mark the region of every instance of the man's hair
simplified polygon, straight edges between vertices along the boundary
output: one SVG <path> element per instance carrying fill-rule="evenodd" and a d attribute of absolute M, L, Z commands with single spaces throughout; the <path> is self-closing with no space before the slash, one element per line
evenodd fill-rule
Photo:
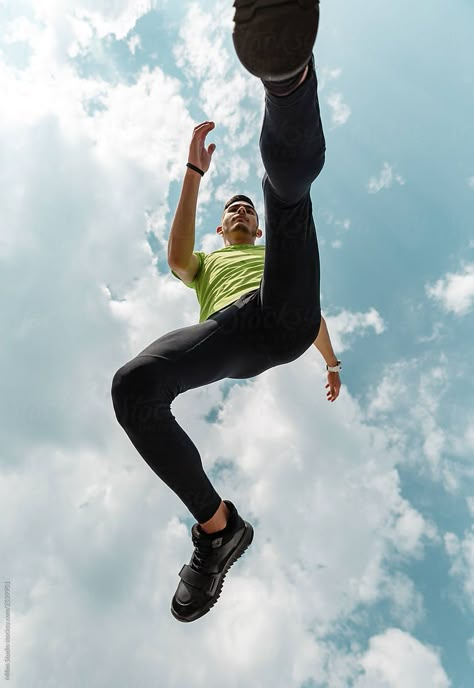
<path fill-rule="evenodd" d="M 253 201 L 248 197 L 240 194 L 241 195 L 236 195 L 229 199 L 226 203 L 224 207 L 224 213 L 222 214 L 225 214 L 226 209 L 235 202 L 240 201 L 244 201 L 248 203 L 252 206 L 255 211 L 257 219 L 257 226 L 258 224 L 258 214 L 254 205 Z"/>
<path fill-rule="evenodd" d="M 231 199 L 227 201 L 224 207 L 224 211 L 225 210 L 233 203 L 240 200 L 240 201 L 244 201 L 248 203 L 255 209 L 255 207 L 251 199 L 248 197 L 244 195 L 236 195 L 231 198 Z"/>

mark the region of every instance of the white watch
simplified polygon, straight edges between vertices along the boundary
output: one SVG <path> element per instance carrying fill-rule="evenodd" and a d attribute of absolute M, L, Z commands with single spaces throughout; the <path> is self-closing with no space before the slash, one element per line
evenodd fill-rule
<path fill-rule="evenodd" d="M 328 372 L 340 372 L 342 368 L 342 364 L 341 361 L 337 361 L 337 362 L 336 366 L 330 366 L 326 365 L 326 368 Z"/>

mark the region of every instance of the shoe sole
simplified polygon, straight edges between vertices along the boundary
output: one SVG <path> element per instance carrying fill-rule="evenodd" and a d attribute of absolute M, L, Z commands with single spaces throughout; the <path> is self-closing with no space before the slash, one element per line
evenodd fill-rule
<path fill-rule="evenodd" d="M 311 58 L 319 24 L 319 0 L 235 0 L 233 6 L 235 7 L 233 41 L 238 58 L 247 71 L 263 80 L 281 80 L 293 77 L 302 71 Z"/>
<path fill-rule="evenodd" d="M 244 521 L 245 525 L 245 531 L 234 553 L 227 563 L 220 575 L 218 586 L 214 595 L 202 609 L 190 618 L 181 617 L 178 612 L 174 609 L 172 601 L 171 608 L 171 614 L 178 620 L 184 622 L 191 622 L 197 620 L 210 611 L 220 597 L 225 577 L 228 571 L 231 567 L 244 553 L 253 541 L 254 533 L 253 528 L 250 523 Z"/>

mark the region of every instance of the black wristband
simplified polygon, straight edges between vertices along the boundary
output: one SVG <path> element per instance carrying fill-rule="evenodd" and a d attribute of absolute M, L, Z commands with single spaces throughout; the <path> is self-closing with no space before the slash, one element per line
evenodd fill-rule
<path fill-rule="evenodd" d="M 194 165 L 188 162 L 186 166 L 191 169 L 201 174 L 201 176 L 204 176 L 205 173 L 197 167 Z"/>

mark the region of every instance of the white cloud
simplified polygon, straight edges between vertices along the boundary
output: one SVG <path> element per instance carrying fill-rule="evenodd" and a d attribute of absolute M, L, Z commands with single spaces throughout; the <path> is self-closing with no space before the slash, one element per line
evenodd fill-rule
<path fill-rule="evenodd" d="M 12 16 L 4 28 L 4 40 L 11 42 L 20 40 L 27 41 L 32 51 L 29 69 L 35 72 L 39 82 L 49 73 L 55 74 L 55 68 L 61 64 L 63 70 L 66 59 L 88 52 L 90 56 L 99 57 L 102 63 L 112 64 L 111 59 L 103 49 L 101 40 L 112 33 L 117 40 L 123 39 L 134 27 L 138 19 L 151 9 L 152 3 L 159 12 L 167 0 L 116 0 L 112 3 L 107 0 L 80 0 L 76 3 L 69 0 L 45 0 L 40 3 L 30 1 L 21 3 L 17 11 L 29 16 Z"/>
<path fill-rule="evenodd" d="M 401 411 L 400 406 L 403 402 L 410 406 L 415 406 L 413 399 L 417 399 L 416 406 L 422 406 L 424 411 L 433 417 L 439 409 L 442 392 L 449 378 L 449 373 L 445 356 L 441 355 L 437 363 L 432 361 L 429 366 L 422 358 L 402 361 L 386 367 L 376 392 L 371 395 L 371 404 L 368 410 L 368 414 L 371 419 L 377 413 L 395 409 L 398 415 Z M 407 387 L 409 380 L 413 386 Z"/>
<path fill-rule="evenodd" d="M 443 668 L 438 653 L 433 649 L 424 645 L 414 637 L 396 628 L 389 628 L 383 633 L 370 639 L 369 648 L 360 663 L 366 673 L 354 683 L 354 688 L 448 688 L 452 685 Z"/>
<path fill-rule="evenodd" d="M 83 29 L 88 25 L 97 36 L 101 39 L 110 34 L 114 34 L 117 40 L 123 40 L 134 27 L 137 20 L 152 8 L 161 11 L 167 5 L 166 0 L 113 0 L 80 0 L 76 3 L 69 0 L 45 0 L 41 3 L 31 3 L 37 19 L 42 22 L 48 23 L 55 28 L 55 34 L 58 34 L 60 29 L 67 25 L 74 27 L 75 37 L 93 36 L 87 29 L 85 33 L 78 26 L 83 23 Z"/>
<path fill-rule="evenodd" d="M 386 329 L 384 321 L 376 309 L 372 308 L 365 313 L 352 313 L 348 311 L 343 311 L 335 316 L 324 316 L 327 323 L 334 350 L 341 353 L 349 348 L 351 339 L 350 335 L 361 334 L 366 330 L 372 328 L 377 335 L 382 334 Z"/>
<path fill-rule="evenodd" d="M 411 631 L 422 621 L 425 616 L 425 612 L 423 598 L 422 594 L 416 588 L 415 584 L 407 575 L 397 572 L 388 576 L 386 581 L 387 593 L 391 603 L 391 608 L 394 619 L 404 630 Z"/>
<path fill-rule="evenodd" d="M 11 44 L 17 42 L 26 42 L 31 44 L 40 35 L 40 31 L 37 25 L 26 17 L 16 17 L 6 24 L 3 36 L 3 41 L 8 44 Z"/>
<path fill-rule="evenodd" d="M 131 53 L 135 56 L 137 49 L 141 47 L 141 41 L 139 36 L 137 35 L 133 35 L 128 42 L 128 45 Z"/>
<path fill-rule="evenodd" d="M 226 145 L 232 152 L 239 151 L 255 137 L 255 133 L 260 130 L 264 101 L 264 90 L 260 80 L 254 77 L 243 68 L 234 52 L 229 53 L 227 35 L 232 33 L 234 9 L 225 0 L 215 3 L 214 12 L 207 11 L 198 3 L 190 3 L 186 16 L 180 30 L 180 42 L 175 46 L 174 53 L 178 67 L 182 69 L 185 76 L 199 83 L 200 108 L 207 114 L 207 119 L 214 121 L 216 125 L 214 132 L 216 137 L 226 128 Z M 219 156 L 219 142 L 216 138 L 218 148 L 214 156 L 217 172 L 224 159 Z M 245 97 L 255 101 L 255 108 L 242 108 L 242 101 Z"/>
<path fill-rule="evenodd" d="M 331 123 L 336 127 L 344 125 L 351 115 L 351 109 L 343 100 L 343 94 L 339 92 L 333 92 L 326 97 L 326 102 L 332 110 Z"/>
<path fill-rule="evenodd" d="M 441 335 L 443 330 L 444 324 L 443 322 L 434 322 L 432 325 L 432 332 L 430 335 L 417 337 L 417 341 L 421 343 L 430 343 L 439 339 Z"/>
<path fill-rule="evenodd" d="M 371 385 L 367 392 L 367 419 L 386 428 L 404 455 L 404 462 L 408 463 L 425 478 L 441 482 L 449 493 L 462 495 L 466 488 L 466 483 L 474 477 L 474 470 L 470 461 L 473 447 L 472 415 L 469 407 L 460 406 L 455 421 L 445 422 L 451 411 L 457 378 L 453 380 L 447 356 L 428 354 L 422 357 L 398 362 L 386 367 L 376 385 Z M 465 457 L 466 461 L 458 460 Z"/>
<path fill-rule="evenodd" d="M 467 181 L 468 185 L 472 188 L 474 188 L 474 176 L 470 176 Z"/>
<path fill-rule="evenodd" d="M 419 512 L 413 509 L 408 502 L 403 502 L 401 507 L 399 516 L 395 524 L 394 533 L 394 543 L 401 552 L 406 552 L 412 555 L 421 555 L 421 540 L 422 536 L 427 535 L 433 536 L 434 532 L 433 527 L 429 527 Z"/>
<path fill-rule="evenodd" d="M 377 387 L 371 394 L 370 400 L 367 411 L 369 419 L 394 411 L 404 400 L 407 392 L 406 386 L 406 382 L 403 375 L 403 366 L 398 365 L 391 368 L 384 374 Z"/>
<path fill-rule="evenodd" d="M 394 174 L 393 167 L 386 162 L 385 162 L 378 178 L 374 177 L 371 178 L 367 186 L 369 193 L 377 193 L 384 189 L 389 189 L 395 181 L 400 185 L 405 185 L 405 180 L 398 174 Z"/>
<path fill-rule="evenodd" d="M 445 536 L 445 548 L 452 562 L 450 574 L 461 581 L 466 598 L 473 610 L 474 608 L 474 525 L 470 531 L 466 531 L 463 539 L 458 538 L 454 533 L 447 533 Z"/>
<path fill-rule="evenodd" d="M 319 66 L 316 62 L 316 68 L 318 72 L 318 89 L 321 93 L 330 81 L 337 80 L 341 76 L 342 72 L 342 68 L 330 68 L 326 66 Z"/>
<path fill-rule="evenodd" d="M 318 422 L 326 431 L 318 433 L 318 443 L 313 443 L 309 429 L 313 413 L 306 417 L 299 409 L 310 408 L 316 413 L 317 393 L 315 385 L 303 382 L 310 370 L 320 368 L 311 351 L 289 368 L 274 369 L 259 377 L 251 387 L 233 387 L 219 415 L 219 437 L 209 437 L 209 451 L 224 456 L 238 456 L 239 482 L 247 493 L 248 510 L 257 512 L 264 523 L 278 523 L 278 538 L 271 537 L 272 548 L 282 552 L 291 548 L 291 530 L 281 512 L 281 503 L 300 505 L 301 518 L 298 523 L 299 543 L 288 566 L 282 565 L 299 583 L 302 599 L 308 599 L 312 571 L 317 571 L 318 589 L 326 592 L 321 595 L 313 589 L 311 608 L 307 608 L 305 616 L 315 614 L 321 630 L 333 622 L 338 614 L 356 599 L 369 603 L 381 597 L 385 579 L 384 566 L 385 546 L 374 533 L 384 533 L 384 541 L 405 556 L 419 556 L 422 540 L 432 537 L 431 527 L 398 494 L 398 475 L 387 467 L 391 460 L 381 445 L 389 438 L 360 424 L 359 409 L 344 393 L 338 414 L 345 420 L 342 425 L 329 408 L 318 407 Z M 294 385 L 298 388 L 298 409 L 290 401 L 294 395 Z M 340 526 L 345 532 L 343 545 L 337 534 Z M 262 470 L 273 476 L 273 484 L 263 477 Z M 359 462 L 360 450 L 366 453 L 364 461 Z M 278 494 L 277 485 L 284 486 L 284 493 Z M 312 504 L 310 512 L 302 505 Z M 312 548 L 304 546 L 311 538 Z M 360 519 L 366 526 L 359 530 Z M 314 523 L 310 514 L 318 515 Z M 385 510 L 390 503 L 390 516 Z"/>
<path fill-rule="evenodd" d="M 457 315 L 466 315 L 471 309 L 474 302 L 474 262 L 465 266 L 462 272 L 456 273 L 449 273 L 443 278 L 439 280 L 432 286 L 426 284 L 425 289 L 428 296 L 438 301 L 446 312 L 453 312 Z"/>

